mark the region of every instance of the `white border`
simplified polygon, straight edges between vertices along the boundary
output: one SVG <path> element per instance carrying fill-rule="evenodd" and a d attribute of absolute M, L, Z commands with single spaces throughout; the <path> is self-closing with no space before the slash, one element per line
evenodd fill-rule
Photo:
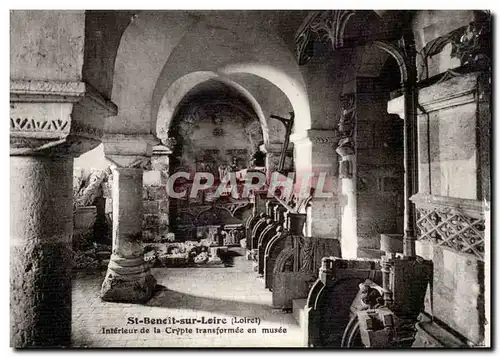
<path fill-rule="evenodd" d="M 433 0 L 422 0 L 410 3 L 399 1 L 374 1 L 350 0 L 344 3 L 329 1 L 310 0 L 306 1 L 284 1 L 255 0 L 246 2 L 226 1 L 217 0 L 213 1 L 185 0 L 179 2 L 157 1 L 142 1 L 138 2 L 124 1 L 102 1 L 89 0 L 84 2 L 52 1 L 41 2 L 17 0 L 2 3 L 6 8 L 1 14 L 0 22 L 3 26 L 1 45 L 5 48 L 1 57 L 2 65 L 2 84 L 1 88 L 5 115 L 9 110 L 9 104 L 6 99 L 9 95 L 9 70 L 9 63 L 6 54 L 10 52 L 9 47 L 9 9 L 129 9 L 135 8 L 146 9 L 314 9 L 348 8 L 353 9 L 368 9 L 372 8 L 385 9 L 468 9 L 472 8 L 492 10 L 496 22 L 498 14 L 499 1 L 467 1 L 459 0 L 440 2 Z M 9 175 L 5 173 L 5 169 L 9 170 L 9 161 L 8 157 L 9 147 L 7 130 L 5 135 L 0 142 L 2 153 L 0 157 L 2 172 L 0 186 L 2 188 L 1 213 L 4 231 L 3 240 L 4 247 L 0 249 L 1 257 L 2 292 L 0 305 L 3 317 L 1 325 L 0 337 L 3 350 L 10 356 L 16 352 L 9 347 L 10 331 L 9 318 L 10 314 L 9 305 L 9 236 L 9 200 Z M 145 350 L 135 351 L 112 351 L 101 350 L 93 351 L 94 355 L 103 355 L 111 353 L 125 353 L 135 355 L 145 352 Z M 265 352 L 260 350 L 251 352 L 262 354 L 290 353 L 290 351 L 273 351 Z M 366 351 L 370 354 L 403 353 L 396 351 Z M 493 140 L 495 153 L 500 153 L 499 140 Z M 225 351 L 219 350 L 214 353 L 246 353 L 250 351 Z M 22 355 L 31 355 L 45 352 L 39 350 L 35 352 L 24 351 Z M 434 350 L 430 351 L 410 351 L 419 354 L 440 352 Z M 170 355 L 178 353 L 178 351 L 164 350 L 160 352 Z M 496 30 L 499 24 L 495 23 L 494 48 L 497 44 Z M 500 243 L 496 242 L 495 247 L 495 257 L 497 257 Z M 492 318 L 497 334 L 499 329 L 493 314 Z M 324 351 L 330 354 L 345 353 L 340 351 Z M 197 354 L 201 351 L 189 351 L 182 354 Z M 72 351 L 60 351 L 59 355 L 66 355 Z M 498 209 L 492 221 L 498 221 Z M 493 343 L 500 340 L 496 336 L 492 336 Z M 493 272 L 492 280 L 497 281 L 497 275 Z M 309 354 L 314 352 L 305 350 L 299 352 Z M 2 121 L 7 129 L 6 118 Z M 482 351 L 471 351 L 473 355 Z M 355 354 L 365 352 L 356 350 Z M 496 87 L 495 93 L 499 92 Z M 495 107 L 494 113 L 498 112 Z"/>

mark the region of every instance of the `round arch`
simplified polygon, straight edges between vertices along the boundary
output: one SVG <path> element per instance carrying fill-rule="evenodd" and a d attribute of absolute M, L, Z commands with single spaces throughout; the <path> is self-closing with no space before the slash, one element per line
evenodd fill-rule
<path fill-rule="evenodd" d="M 310 128 L 311 124 L 311 117 L 308 96 L 305 86 L 301 80 L 301 75 L 297 76 L 292 76 L 273 66 L 261 63 L 241 63 L 235 64 L 227 65 L 218 69 L 218 73 L 228 76 L 235 74 L 249 74 L 254 75 L 271 83 L 281 90 L 290 103 L 295 115 L 299 120 L 295 120 L 294 131 L 304 131 Z"/>
<path fill-rule="evenodd" d="M 182 100 L 188 93 L 192 89 L 198 85 L 209 80 L 216 80 L 221 82 L 232 88 L 250 104 L 259 120 L 262 130 L 264 143 L 267 144 L 269 139 L 267 120 L 259 104 L 249 91 L 233 80 L 222 76 L 214 72 L 206 71 L 196 71 L 188 74 L 174 81 L 162 98 L 158 111 L 155 128 L 155 134 L 160 140 L 168 137 L 168 133 L 175 113 L 178 106 Z"/>

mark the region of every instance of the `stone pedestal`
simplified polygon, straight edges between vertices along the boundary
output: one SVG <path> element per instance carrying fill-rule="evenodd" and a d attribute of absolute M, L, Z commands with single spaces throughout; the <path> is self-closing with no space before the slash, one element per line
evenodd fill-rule
<path fill-rule="evenodd" d="M 15 347 L 68 346 L 71 341 L 71 264 L 72 260 L 71 239 L 73 226 L 72 217 L 72 178 L 73 162 L 72 158 L 59 158 L 24 156 L 11 156 L 10 161 L 10 263 L 11 346 Z"/>
<path fill-rule="evenodd" d="M 207 263 L 208 264 L 221 264 L 223 263 L 220 257 L 218 256 L 218 252 L 221 247 L 210 247 L 209 259 Z M 227 248 L 226 249 L 227 251 Z"/>
<path fill-rule="evenodd" d="M 134 168 L 114 168 L 112 193 L 113 197 L 113 251 L 101 292 L 101 298 L 106 301 L 127 302 L 144 302 L 150 298 L 156 285 L 156 280 L 150 273 L 149 267 L 144 263 L 142 242 L 142 202 L 143 170 Z"/>

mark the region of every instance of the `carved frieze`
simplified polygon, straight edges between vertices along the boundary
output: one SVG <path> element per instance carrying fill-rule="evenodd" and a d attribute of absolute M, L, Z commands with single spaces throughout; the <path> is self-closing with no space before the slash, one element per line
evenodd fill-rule
<path fill-rule="evenodd" d="M 23 80 L 11 80 L 10 87 L 10 131 L 11 155 L 22 155 L 39 153 L 76 156 L 98 145 L 103 134 L 104 118 L 117 114 L 117 106 L 103 97 L 100 93 L 84 82 L 78 82 Z"/>

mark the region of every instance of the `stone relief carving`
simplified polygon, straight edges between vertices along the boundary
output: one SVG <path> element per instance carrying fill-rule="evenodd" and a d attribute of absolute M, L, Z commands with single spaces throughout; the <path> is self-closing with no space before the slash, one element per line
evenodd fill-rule
<path fill-rule="evenodd" d="M 78 121 L 74 121 L 71 126 L 71 134 L 77 134 L 80 136 L 88 137 L 92 138 L 99 139 L 103 136 L 104 132 L 102 129 L 93 127 L 91 126 Z"/>
<path fill-rule="evenodd" d="M 341 49 L 344 45 L 344 30 L 346 25 L 349 20 L 356 12 L 352 10 L 328 10 L 324 11 L 311 11 L 297 32 L 295 38 L 296 50 L 296 54 L 299 65 L 304 65 L 310 60 L 313 55 L 313 43 L 315 36 L 321 41 L 326 42 L 330 41 L 334 50 Z"/>
<path fill-rule="evenodd" d="M 458 252 L 470 254 L 475 256 L 480 259 L 484 260 L 484 240 L 485 222 L 484 218 L 475 218 L 467 214 L 454 209 L 448 208 L 437 207 L 433 209 L 417 207 L 417 228 L 418 236 L 420 240 L 428 241 L 436 245 L 448 247 Z"/>
<path fill-rule="evenodd" d="M 300 257 L 300 264 L 299 271 L 304 273 L 308 273 L 313 272 L 313 252 L 314 254 L 313 246 L 313 242 L 311 238 L 305 237 L 299 237 L 298 239 L 299 243 L 299 247 L 302 247 L 299 251 Z"/>
<path fill-rule="evenodd" d="M 429 242 L 434 245 L 447 247 L 458 252 L 463 253 L 470 254 L 484 261 L 485 245 L 484 239 L 485 231 L 484 203 L 480 201 L 467 199 L 420 194 L 416 194 L 410 198 L 415 203 L 417 219 L 416 222 L 418 239 Z"/>
<path fill-rule="evenodd" d="M 454 43 L 454 50 L 451 54 L 457 56 L 460 60 L 462 65 L 483 63 L 489 66 L 491 59 L 490 26 L 490 21 L 489 17 L 485 21 L 477 22 L 472 22 L 466 27 L 464 32 L 459 41 Z"/>
<path fill-rule="evenodd" d="M 69 120 L 54 119 L 56 120 L 41 120 L 33 118 L 10 118 L 10 127 L 12 131 L 36 132 L 41 131 L 67 132 L 69 132 Z"/>
<path fill-rule="evenodd" d="M 235 214 L 239 209 L 249 206 L 249 202 L 244 202 L 242 203 L 233 203 L 221 205 L 216 205 L 217 208 L 223 209 L 230 213 L 233 218 Z"/>
<path fill-rule="evenodd" d="M 149 157 L 142 157 L 144 158 L 140 158 L 128 165 L 128 168 L 138 168 L 145 170 L 151 170 L 151 158 Z"/>
<path fill-rule="evenodd" d="M 10 80 L 10 139 L 11 153 L 18 154 L 24 154 L 36 151 L 39 155 L 42 151 L 48 155 L 58 155 L 75 156 L 92 149 L 98 145 L 103 133 L 100 127 L 96 128 L 81 121 L 89 117 L 96 118 L 88 122 L 97 123 L 102 122 L 101 119 L 118 113 L 116 105 L 103 97 L 97 90 L 82 82 L 49 81 L 31 80 Z"/>
<path fill-rule="evenodd" d="M 74 180 L 73 191 L 74 195 L 73 200 L 74 204 L 74 208 L 88 206 L 92 205 L 96 198 L 103 195 L 103 190 L 102 185 L 103 183 L 111 173 L 106 170 L 94 170 L 89 176 L 87 183 L 84 187 L 81 187 L 83 183 L 81 179 Z"/>
<path fill-rule="evenodd" d="M 355 100 L 355 94 L 348 94 L 341 97 L 342 111 L 340 119 L 338 125 L 338 129 L 341 136 L 336 151 L 342 157 L 355 154 L 355 145 L 353 136 L 356 123 Z"/>
<path fill-rule="evenodd" d="M 492 54 L 490 32 L 491 34 L 491 18 L 489 14 L 484 14 L 483 18 L 477 21 L 471 22 L 468 26 L 464 26 L 454 30 L 427 43 L 420 53 L 422 70 L 420 80 L 428 79 L 429 75 L 429 71 L 428 62 L 431 57 L 440 53 L 448 43 L 452 45 L 451 57 L 460 59 L 461 66 L 469 66 L 476 70 L 487 69 L 491 64 Z M 452 73 L 446 73 L 449 77 Z"/>
<path fill-rule="evenodd" d="M 308 19 L 314 16 L 310 13 L 305 22 L 301 27 L 297 33 L 295 38 L 296 54 L 298 64 L 302 66 L 309 62 L 313 55 L 313 49 L 312 32 L 309 27 L 309 23 Z"/>

